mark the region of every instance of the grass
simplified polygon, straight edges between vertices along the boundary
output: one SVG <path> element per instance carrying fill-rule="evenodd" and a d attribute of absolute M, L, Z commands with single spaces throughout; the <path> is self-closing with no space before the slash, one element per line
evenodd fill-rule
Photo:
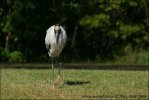
<path fill-rule="evenodd" d="M 69 70 L 62 70 L 62 81 L 55 91 L 52 91 L 50 87 L 51 85 L 51 70 L 49 69 L 39 69 L 41 70 L 33 69 L 1 69 L 1 99 L 98 99 L 109 98 L 118 99 L 123 98 L 130 99 L 134 98 L 135 99 L 147 99 L 148 89 L 148 71 L 138 71 L 106 70 L 77 70 L 73 69 Z M 56 68 L 55 75 L 56 75 L 57 70 Z"/>

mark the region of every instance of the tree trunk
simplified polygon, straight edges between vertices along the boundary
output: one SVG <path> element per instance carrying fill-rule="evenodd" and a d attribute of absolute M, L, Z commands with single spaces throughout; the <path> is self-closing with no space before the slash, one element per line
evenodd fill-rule
<path fill-rule="evenodd" d="M 75 46 L 75 42 L 77 34 L 78 27 L 76 25 L 74 31 L 74 32 L 71 43 L 71 48 L 74 48 Z"/>

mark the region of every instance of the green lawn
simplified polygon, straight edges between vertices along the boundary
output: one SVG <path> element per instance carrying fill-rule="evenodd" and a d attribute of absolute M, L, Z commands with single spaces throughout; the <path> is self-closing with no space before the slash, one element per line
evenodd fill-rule
<path fill-rule="evenodd" d="M 64 69 L 61 73 L 62 77 L 62 81 L 55 91 L 52 91 L 50 87 L 51 85 L 51 70 L 49 69 L 39 69 L 41 70 L 33 69 L 1 69 L 1 99 L 76 99 L 93 99 L 114 98 L 118 99 L 122 98 L 147 99 L 148 89 L 148 72 L 146 71 L 134 71 L 106 70 L 77 70 L 71 69 L 73 70 L 68 70 Z M 55 74 L 55 76 L 57 71 L 56 69 Z"/>

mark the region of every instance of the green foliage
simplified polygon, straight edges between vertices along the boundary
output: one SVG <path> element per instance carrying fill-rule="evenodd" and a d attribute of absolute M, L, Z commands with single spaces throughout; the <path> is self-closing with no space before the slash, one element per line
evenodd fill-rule
<path fill-rule="evenodd" d="M 18 62 L 16 63 L 25 62 L 25 58 L 23 54 L 19 51 L 13 51 L 11 52 L 7 49 L 9 48 L 5 48 L 0 50 L 1 52 L 1 54 L 0 54 L 2 58 L 1 59 L 5 61 L 12 62 L 10 63 L 15 63 Z"/>
<path fill-rule="evenodd" d="M 120 27 L 120 31 L 124 34 L 128 34 L 129 35 L 133 33 L 139 32 L 141 29 L 142 28 L 138 25 L 133 25 L 127 24 L 129 25 L 124 24 L 121 24 Z"/>
<path fill-rule="evenodd" d="M 17 62 L 24 62 L 24 57 L 22 53 L 18 51 L 14 51 L 10 53 L 9 62 L 14 62 L 12 63 Z"/>
<path fill-rule="evenodd" d="M 8 49 L 9 48 L 3 48 L 5 49 L 0 49 L 1 54 L 0 54 L 2 58 L 3 56 L 2 60 L 8 60 L 9 59 L 9 55 L 10 53 Z"/>
<path fill-rule="evenodd" d="M 15 51 L 19 50 L 24 56 L 28 61 L 34 61 L 29 58 L 35 58 L 34 60 L 40 61 L 37 57 L 43 60 L 47 61 L 46 56 L 45 55 L 42 59 L 41 55 L 47 54 L 45 48 L 44 39 L 46 34 L 46 30 L 52 25 L 56 23 L 60 23 L 60 24 L 65 26 L 68 37 L 68 41 L 66 47 L 63 52 L 66 61 L 77 60 L 75 61 L 86 60 L 95 60 L 97 56 L 99 59 L 103 61 L 116 58 L 123 54 L 124 54 L 125 48 L 130 44 L 133 50 L 134 51 L 138 50 L 143 49 L 147 51 L 149 48 L 149 10 L 148 6 L 149 4 L 149 0 L 111 0 L 107 1 L 103 0 L 83 1 L 71 0 L 73 1 L 61 0 L 62 1 L 47 0 L 41 1 L 43 2 L 32 0 L 24 0 L 26 1 L 18 0 L 13 0 L 11 1 L 7 0 L 3 0 L 0 7 L 0 38 L 2 38 L 0 41 L 1 48 L 6 48 L 6 41 L 9 46 L 9 51 Z M 3 53 L 2 61 L 9 61 L 7 56 Z M 8 32 L 12 34 L 7 41 Z"/>
<path fill-rule="evenodd" d="M 119 34 L 117 30 L 110 30 L 112 31 L 108 32 L 108 36 L 114 38 L 118 38 L 118 36 Z"/>
<path fill-rule="evenodd" d="M 130 52 L 129 50 L 129 54 L 128 52 L 125 56 L 117 57 L 114 62 L 114 63 L 119 64 L 144 64 L 148 65 L 149 63 L 148 59 L 149 61 L 149 52 L 145 51 L 139 52 Z"/>
<path fill-rule="evenodd" d="M 110 22 L 108 22 L 109 20 L 109 16 L 103 13 L 104 14 L 100 14 L 92 16 L 85 16 L 82 20 L 81 18 L 80 25 L 86 26 L 84 25 L 88 25 L 95 28 L 99 28 L 100 26 L 104 26 L 102 25 Z"/>

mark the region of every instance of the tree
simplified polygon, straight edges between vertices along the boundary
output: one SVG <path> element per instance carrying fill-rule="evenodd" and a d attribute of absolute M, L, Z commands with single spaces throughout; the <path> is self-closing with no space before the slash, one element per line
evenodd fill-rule
<path fill-rule="evenodd" d="M 21 59 L 26 59 L 27 62 L 30 61 L 42 59 L 46 62 L 47 55 L 44 40 L 47 29 L 52 25 L 56 23 L 59 23 L 65 27 L 68 34 L 68 41 L 65 49 L 63 58 L 67 61 L 74 60 L 80 61 L 89 59 L 94 60 L 98 58 L 102 60 L 112 59 L 119 55 L 125 54 L 129 45 L 134 51 L 141 49 L 148 49 L 149 39 L 149 20 L 148 16 L 149 11 L 148 9 L 149 1 L 147 0 L 136 1 L 132 0 L 108 0 L 110 1 L 102 0 L 95 0 L 91 1 L 85 0 L 81 1 L 73 0 L 57 0 L 59 1 L 51 0 L 38 1 L 36 0 L 24 0 L 26 1 L 18 0 L 3 0 L 0 7 L 0 29 L 1 27 L 0 34 L 1 39 L 0 46 L 1 44 L 0 50 L 2 56 L 6 55 L 6 59 L 3 59 L 3 61 L 10 61 L 10 54 L 17 54 L 21 55 Z M 11 56 L 12 60 L 14 58 Z M 24 61 L 26 60 L 19 60 Z"/>

